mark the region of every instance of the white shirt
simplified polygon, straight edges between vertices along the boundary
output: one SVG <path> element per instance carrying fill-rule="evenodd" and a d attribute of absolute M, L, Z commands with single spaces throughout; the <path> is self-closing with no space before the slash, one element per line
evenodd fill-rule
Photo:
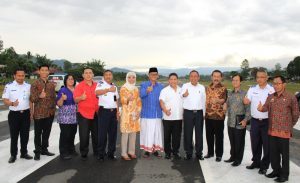
<path fill-rule="evenodd" d="M 166 120 L 182 120 L 183 118 L 183 101 L 181 95 L 181 89 L 178 85 L 176 92 L 170 85 L 166 87 L 161 91 L 159 99 L 163 101 L 165 105 L 167 110 L 171 109 L 170 114 L 171 112 L 170 116 L 167 116 L 163 111 L 163 119 Z"/>
<path fill-rule="evenodd" d="M 26 110 L 30 108 L 29 104 L 30 90 L 31 85 L 25 82 L 23 84 L 19 84 L 15 81 L 12 82 L 7 84 L 3 92 L 2 98 L 8 99 L 9 101 L 14 102 L 15 102 L 17 99 L 19 103 L 18 106 L 14 107 L 15 106 L 9 106 L 9 109 L 13 111 L 17 111 Z"/>
<path fill-rule="evenodd" d="M 261 112 L 256 109 L 261 101 L 262 105 L 266 102 L 267 97 L 275 92 L 274 88 L 270 85 L 268 83 L 264 89 L 260 88 L 259 85 L 255 85 L 249 88 L 248 92 L 246 97 L 251 101 L 251 116 L 254 118 L 260 119 L 264 119 L 268 118 L 268 112 Z"/>
<path fill-rule="evenodd" d="M 183 98 L 183 108 L 189 110 L 203 110 L 203 115 L 205 115 L 206 96 L 205 87 L 202 85 L 198 83 L 196 86 L 192 85 L 190 82 L 183 85 L 181 91 L 181 95 Z M 187 97 L 183 97 L 183 95 L 186 91 L 187 89 L 189 94 Z"/>
<path fill-rule="evenodd" d="M 117 89 L 118 88 L 112 83 L 113 84 L 108 84 L 106 81 L 102 80 L 103 81 L 99 81 L 95 90 L 102 90 L 112 88 L 110 87 L 114 86 L 116 87 L 116 91 L 114 92 L 108 92 L 102 95 L 98 95 L 99 99 L 98 105 L 103 107 L 104 108 L 108 109 L 117 108 L 117 106 L 116 102 L 114 98 L 116 95 L 116 99 L 119 99 L 119 95 Z"/>

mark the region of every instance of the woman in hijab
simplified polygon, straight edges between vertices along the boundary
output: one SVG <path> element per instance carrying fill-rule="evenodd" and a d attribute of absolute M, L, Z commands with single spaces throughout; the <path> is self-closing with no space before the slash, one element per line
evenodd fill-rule
<path fill-rule="evenodd" d="M 135 151 L 136 133 L 136 132 L 140 131 L 140 114 L 142 105 L 140 97 L 138 88 L 135 86 L 136 82 L 136 74 L 133 72 L 128 72 L 126 76 L 126 83 L 121 87 L 120 92 L 120 96 L 122 108 L 121 117 L 120 130 L 122 134 L 121 137 L 121 155 L 123 160 L 127 160 L 136 159 Z"/>

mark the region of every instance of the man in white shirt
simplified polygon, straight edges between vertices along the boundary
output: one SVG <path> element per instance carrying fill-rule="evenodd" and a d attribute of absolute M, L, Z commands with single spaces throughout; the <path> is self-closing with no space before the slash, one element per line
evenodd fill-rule
<path fill-rule="evenodd" d="M 13 163 L 15 162 L 18 151 L 18 138 L 20 133 L 21 150 L 20 148 L 21 154 L 21 158 L 29 160 L 33 158 L 32 156 L 28 155 L 27 145 L 29 140 L 30 120 L 30 109 L 32 105 L 29 100 L 30 94 L 30 87 L 32 86 L 24 81 L 25 77 L 25 71 L 22 69 L 17 69 L 14 73 L 14 81 L 6 85 L 2 97 L 5 105 L 8 106 L 10 111 L 8 115 L 8 120 L 10 132 L 11 140 L 10 150 L 11 156 L 8 162 Z"/>
<path fill-rule="evenodd" d="M 198 83 L 200 76 L 196 70 L 192 70 L 189 75 L 190 82 L 183 85 L 181 90 L 181 94 L 183 98 L 183 104 L 184 112 L 183 116 L 184 124 L 184 148 L 186 153 L 185 160 L 188 160 L 192 158 L 193 150 L 193 131 L 195 126 L 195 142 L 196 140 L 195 146 L 196 156 L 199 160 L 203 160 L 203 123 L 205 112 L 206 95 L 204 86 Z"/>
<path fill-rule="evenodd" d="M 119 97 L 118 93 L 117 88 L 112 82 L 113 74 L 111 70 L 106 70 L 103 75 L 104 79 L 98 83 L 95 91 L 97 96 L 99 97 L 99 101 L 98 124 L 98 160 L 103 161 L 106 153 L 107 135 L 108 137 L 108 145 L 107 154 L 108 158 L 112 160 L 117 159 L 114 155 L 116 150 L 117 130 L 117 126 L 119 115 L 118 106 L 118 102 Z"/>
<path fill-rule="evenodd" d="M 178 75 L 175 73 L 171 73 L 169 76 L 169 86 L 166 87 L 161 91 L 159 99 L 160 99 L 160 104 L 163 111 L 163 115 L 164 137 L 164 142 L 165 156 L 166 160 L 171 158 L 171 153 L 172 153 L 175 159 L 181 159 L 181 155 L 180 157 L 179 152 L 181 137 L 182 125 L 183 113 L 183 109 L 182 98 L 180 94 L 181 89 L 178 85 Z M 172 147 L 171 145 L 172 142 Z"/>
<path fill-rule="evenodd" d="M 268 96 L 274 93 L 274 88 L 267 83 L 268 77 L 267 72 L 261 69 L 257 71 L 256 77 L 257 85 L 252 86 L 248 91 L 243 103 L 247 105 L 251 103 L 251 128 L 250 132 L 251 142 L 252 153 L 253 155 L 252 159 L 253 163 L 245 168 L 250 169 L 259 168 L 259 174 L 264 174 L 266 173 L 270 163 L 269 146 L 268 127 L 269 123 L 268 118 L 268 112 L 261 112 L 256 109 L 260 102 L 262 105 L 265 103 Z M 262 152 L 262 148 L 264 153 L 264 154 L 261 160 Z"/>

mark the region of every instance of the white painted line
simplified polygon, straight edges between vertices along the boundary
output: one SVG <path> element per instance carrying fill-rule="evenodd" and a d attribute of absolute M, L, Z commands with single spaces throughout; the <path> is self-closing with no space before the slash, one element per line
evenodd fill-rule
<path fill-rule="evenodd" d="M 7 121 L 9 110 L 2 110 L 4 111 L 0 111 L 0 122 L 4 122 Z"/>

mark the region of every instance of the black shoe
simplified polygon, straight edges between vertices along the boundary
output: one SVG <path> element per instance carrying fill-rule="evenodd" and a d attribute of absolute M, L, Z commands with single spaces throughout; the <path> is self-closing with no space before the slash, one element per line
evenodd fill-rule
<path fill-rule="evenodd" d="M 60 158 L 63 160 L 69 160 L 73 158 L 69 155 L 60 155 Z"/>
<path fill-rule="evenodd" d="M 201 155 L 197 155 L 195 156 L 199 159 L 197 160 L 204 160 L 203 156 Z"/>
<path fill-rule="evenodd" d="M 188 153 L 184 158 L 184 160 L 188 160 L 192 159 L 192 155 L 188 155 Z"/>
<path fill-rule="evenodd" d="M 81 160 L 83 161 L 87 161 L 88 158 L 87 155 L 81 155 Z"/>
<path fill-rule="evenodd" d="M 75 151 L 73 151 L 69 154 L 72 156 L 78 156 L 79 154 Z"/>
<path fill-rule="evenodd" d="M 252 169 L 259 168 L 259 166 L 258 166 L 253 163 L 249 166 L 246 166 L 247 169 Z"/>
<path fill-rule="evenodd" d="M 208 154 L 203 157 L 207 159 L 213 157 L 213 155 Z"/>
<path fill-rule="evenodd" d="M 234 167 L 238 166 L 242 163 L 238 162 L 233 162 L 231 165 Z"/>
<path fill-rule="evenodd" d="M 19 157 L 27 160 L 29 160 L 33 159 L 33 157 L 27 154 L 23 154 L 25 155 L 22 155 Z"/>
<path fill-rule="evenodd" d="M 16 156 L 11 156 L 8 161 L 8 163 L 14 163 L 16 160 Z"/>
<path fill-rule="evenodd" d="M 224 160 L 224 162 L 229 163 L 235 162 L 234 161 L 234 159 L 230 157 L 228 160 Z"/>
<path fill-rule="evenodd" d="M 112 154 L 110 154 L 109 156 L 108 154 L 108 159 L 113 160 L 117 160 L 117 157 Z"/>
<path fill-rule="evenodd" d="M 145 152 L 143 156 L 145 158 L 149 158 L 150 157 L 150 153 L 149 152 Z"/>
<path fill-rule="evenodd" d="M 104 156 L 102 155 L 98 155 L 97 157 L 97 161 L 98 160 L 102 162 L 104 161 Z"/>
<path fill-rule="evenodd" d="M 273 181 L 279 182 L 283 182 L 288 181 L 288 178 L 279 177 L 277 178 Z"/>
<path fill-rule="evenodd" d="M 259 169 L 258 173 L 264 175 L 266 174 L 267 170 L 268 169 Z"/>
<path fill-rule="evenodd" d="M 220 157 L 216 157 L 216 162 L 220 162 L 222 158 Z"/>
<path fill-rule="evenodd" d="M 36 153 L 34 157 L 34 160 L 39 161 L 40 159 L 40 154 L 38 153 Z"/>
<path fill-rule="evenodd" d="M 170 159 L 171 157 L 172 156 L 168 153 L 165 154 L 165 159 Z"/>
<path fill-rule="evenodd" d="M 279 174 L 274 172 L 274 171 L 270 173 L 265 175 L 267 178 L 272 178 L 279 177 Z"/>
<path fill-rule="evenodd" d="M 159 158 L 163 157 L 162 156 L 158 151 L 156 151 L 152 154 L 155 156 Z"/>
<path fill-rule="evenodd" d="M 42 150 L 41 155 L 51 156 L 54 156 L 55 154 L 48 151 L 43 151 Z"/>
<path fill-rule="evenodd" d="M 174 153 L 173 155 L 173 159 L 178 160 L 182 159 L 181 158 L 180 154 L 178 153 Z"/>

